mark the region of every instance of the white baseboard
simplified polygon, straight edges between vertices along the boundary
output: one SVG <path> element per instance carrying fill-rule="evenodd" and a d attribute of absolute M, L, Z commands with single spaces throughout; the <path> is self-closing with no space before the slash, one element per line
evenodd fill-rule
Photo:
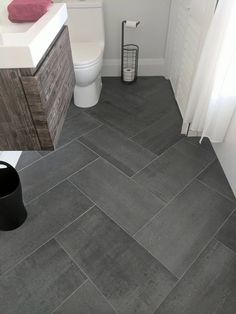
<path fill-rule="evenodd" d="M 160 58 L 158 59 L 140 59 L 139 62 L 139 68 L 138 75 L 141 76 L 165 76 L 165 60 L 164 58 Z M 112 76 L 120 76 L 120 67 L 121 61 L 118 59 L 105 59 L 103 64 L 102 75 L 103 76 L 107 77 Z"/>
<path fill-rule="evenodd" d="M 3 161 L 7 162 L 14 167 L 16 166 L 22 152 L 20 151 L 3 151 L 1 152 L 0 153 L 0 160 Z"/>

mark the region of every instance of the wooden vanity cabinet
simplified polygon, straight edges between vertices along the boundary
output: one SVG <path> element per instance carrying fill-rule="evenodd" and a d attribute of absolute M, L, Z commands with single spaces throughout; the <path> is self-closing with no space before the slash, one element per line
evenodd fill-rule
<path fill-rule="evenodd" d="M 31 69 L 4 69 L 0 70 L 0 150 L 51 150 L 55 149 L 73 93 L 75 82 L 75 78 L 69 37 L 68 28 L 65 26 L 55 39 L 40 62 L 37 68 Z"/>

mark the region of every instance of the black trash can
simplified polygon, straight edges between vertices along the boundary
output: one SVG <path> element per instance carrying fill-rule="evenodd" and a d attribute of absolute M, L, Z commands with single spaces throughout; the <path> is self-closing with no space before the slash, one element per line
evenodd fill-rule
<path fill-rule="evenodd" d="M 25 207 L 23 203 L 22 194 L 22 190 L 19 176 L 16 170 L 12 166 L 5 162 L 0 161 L 0 230 L 4 231 L 8 231 L 13 230 L 17 228 L 23 224 L 27 217 L 27 213 Z"/>

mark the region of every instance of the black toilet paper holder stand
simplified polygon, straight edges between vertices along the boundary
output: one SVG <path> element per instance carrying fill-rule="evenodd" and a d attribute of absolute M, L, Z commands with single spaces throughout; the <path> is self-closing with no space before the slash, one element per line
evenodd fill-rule
<path fill-rule="evenodd" d="M 130 22 L 126 20 L 125 20 L 123 21 L 122 22 L 122 33 L 121 54 L 121 78 L 122 82 L 129 84 L 134 82 L 136 81 L 138 76 L 139 46 L 135 44 L 126 44 L 125 41 L 125 26 L 130 27 L 128 23 L 132 23 L 132 28 L 137 28 L 140 23 L 140 21 L 136 22 Z"/>

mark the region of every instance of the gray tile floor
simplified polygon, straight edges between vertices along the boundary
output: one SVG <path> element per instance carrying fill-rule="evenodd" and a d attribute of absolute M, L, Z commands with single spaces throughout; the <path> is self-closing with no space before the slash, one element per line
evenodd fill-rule
<path fill-rule="evenodd" d="M 140 78 L 134 85 L 123 85 L 118 78 L 106 78 L 100 102 L 96 107 L 88 110 L 81 110 L 72 105 L 69 110 L 57 150 L 53 152 L 24 152 L 17 166 L 22 182 L 24 198 L 28 212 L 28 218 L 25 224 L 17 230 L 9 232 L 0 232 L 0 314 L 43 314 L 52 313 L 75 314 L 137 313 L 194 314 L 222 314 L 235 313 L 236 303 L 236 201 L 212 148 L 207 140 L 200 146 L 197 139 L 187 139 L 180 135 L 181 118 L 169 82 L 162 77 L 150 78 Z"/>

